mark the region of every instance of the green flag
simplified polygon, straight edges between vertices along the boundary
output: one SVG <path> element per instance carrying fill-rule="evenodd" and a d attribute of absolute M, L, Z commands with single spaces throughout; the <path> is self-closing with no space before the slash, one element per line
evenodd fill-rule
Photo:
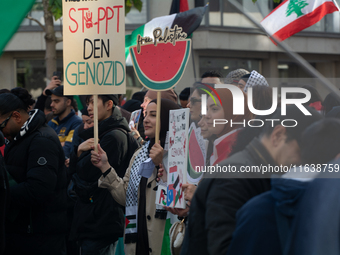
<path fill-rule="evenodd" d="M 19 27 L 25 17 L 32 7 L 36 0 L 18 0 L 14 1 L 8 0 L 1 0 L 0 3 L 0 56 L 3 50 L 8 42 L 12 37 Z"/>

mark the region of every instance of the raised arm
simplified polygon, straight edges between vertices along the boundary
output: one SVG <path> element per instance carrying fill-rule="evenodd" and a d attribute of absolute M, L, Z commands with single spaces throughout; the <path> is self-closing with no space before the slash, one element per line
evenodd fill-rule
<path fill-rule="evenodd" d="M 109 164 L 108 159 L 106 153 L 100 146 L 98 143 L 98 154 L 93 149 L 91 152 L 91 161 L 93 165 L 100 169 L 103 174 L 98 180 L 98 187 L 108 189 L 115 200 L 115 201 L 124 206 L 125 206 L 126 194 L 127 189 L 130 176 L 130 170 L 135 158 L 138 154 L 140 150 L 137 150 L 132 157 L 128 168 L 125 173 L 123 178 L 119 177 L 117 173 L 113 167 Z"/>

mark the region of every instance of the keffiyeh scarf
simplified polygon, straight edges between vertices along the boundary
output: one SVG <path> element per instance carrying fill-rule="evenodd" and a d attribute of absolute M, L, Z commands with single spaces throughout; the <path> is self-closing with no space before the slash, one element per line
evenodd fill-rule
<path fill-rule="evenodd" d="M 248 88 L 251 87 L 259 85 L 262 86 L 269 86 L 268 82 L 267 81 L 264 76 L 263 76 L 257 72 L 258 71 L 253 70 L 248 80 L 247 81 L 246 85 L 244 89 L 244 92 L 247 92 Z"/>
<path fill-rule="evenodd" d="M 144 145 L 138 154 L 133 163 L 130 172 L 130 177 L 128 186 L 126 194 L 126 219 L 128 223 L 126 227 L 125 236 L 125 243 L 129 243 L 137 241 L 137 224 L 138 202 L 138 192 L 139 186 L 141 179 L 141 175 L 139 175 L 139 168 L 142 163 L 149 158 L 148 148 L 150 141 Z"/>

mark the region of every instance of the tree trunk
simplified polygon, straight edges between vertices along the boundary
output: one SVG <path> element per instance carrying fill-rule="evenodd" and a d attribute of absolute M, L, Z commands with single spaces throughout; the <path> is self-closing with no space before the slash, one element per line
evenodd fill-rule
<path fill-rule="evenodd" d="M 49 0 L 42 0 L 44 12 L 45 28 L 45 33 L 46 51 L 45 55 L 46 73 L 46 78 L 51 79 L 53 72 L 57 70 L 56 55 L 56 40 L 54 26 L 53 16 L 50 10 L 49 9 Z"/>

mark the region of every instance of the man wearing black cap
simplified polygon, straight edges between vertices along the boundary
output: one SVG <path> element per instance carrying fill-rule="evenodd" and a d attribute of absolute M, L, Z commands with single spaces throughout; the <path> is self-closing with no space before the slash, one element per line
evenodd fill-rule
<path fill-rule="evenodd" d="M 79 132 L 79 139 L 85 142 L 73 147 L 70 160 L 70 172 L 74 172 L 73 179 L 75 186 L 75 190 L 78 196 L 74 210 L 74 217 L 72 225 L 70 238 L 79 242 L 82 255 L 97 254 L 104 254 L 102 255 L 114 254 L 118 238 L 123 236 L 125 220 L 124 219 L 124 206 L 115 201 L 109 191 L 98 187 L 98 180 L 102 175 L 102 171 L 91 163 L 91 152 L 94 148 L 94 126 Z M 94 108 L 97 107 L 98 111 L 98 134 L 100 146 L 107 152 L 108 160 L 110 164 L 122 179 L 129 164 L 131 156 L 138 147 L 138 142 L 127 132 L 130 132 L 126 119 L 122 117 L 120 110 L 116 106 L 119 99 L 113 95 L 98 95 L 98 104 L 94 105 L 93 96 L 87 97 L 88 111 L 89 116 L 93 121 L 94 117 Z"/>
<path fill-rule="evenodd" d="M 82 122 L 82 119 L 76 115 L 72 107 L 73 96 L 64 96 L 63 90 L 63 86 L 59 86 L 51 90 L 46 90 L 46 94 L 51 96 L 51 101 L 52 101 L 51 105 L 53 114 L 57 116 L 47 123 L 48 125 L 54 129 L 58 135 L 60 141 L 64 149 L 65 157 L 70 158 L 72 140 L 75 128 L 79 126 Z"/>
<path fill-rule="evenodd" d="M 284 171 L 274 172 L 254 172 L 258 169 L 264 170 L 263 166 L 276 168 L 283 167 L 288 170 L 291 165 L 300 164 L 300 148 L 299 144 L 303 131 L 309 126 L 323 117 L 314 109 L 306 107 L 311 114 L 306 116 L 294 105 L 287 106 L 287 115 L 281 115 L 281 109 L 278 109 L 271 118 L 275 120 L 266 123 L 262 132 L 258 138 L 254 138 L 243 151 L 237 153 L 219 164 L 220 167 L 234 167 L 234 172 L 228 171 L 210 174 L 206 174 L 197 189 L 191 203 L 188 225 L 186 232 L 185 241 L 183 245 L 182 254 L 226 254 L 235 228 L 237 211 L 248 201 L 253 197 L 271 189 L 270 175 L 274 173 L 283 175 Z M 282 125 L 282 120 L 290 120 L 297 120 L 298 124 L 294 127 L 286 127 L 295 125 L 294 121 L 285 121 L 285 126 Z M 255 170 L 251 172 L 243 172 L 246 168 Z"/>

